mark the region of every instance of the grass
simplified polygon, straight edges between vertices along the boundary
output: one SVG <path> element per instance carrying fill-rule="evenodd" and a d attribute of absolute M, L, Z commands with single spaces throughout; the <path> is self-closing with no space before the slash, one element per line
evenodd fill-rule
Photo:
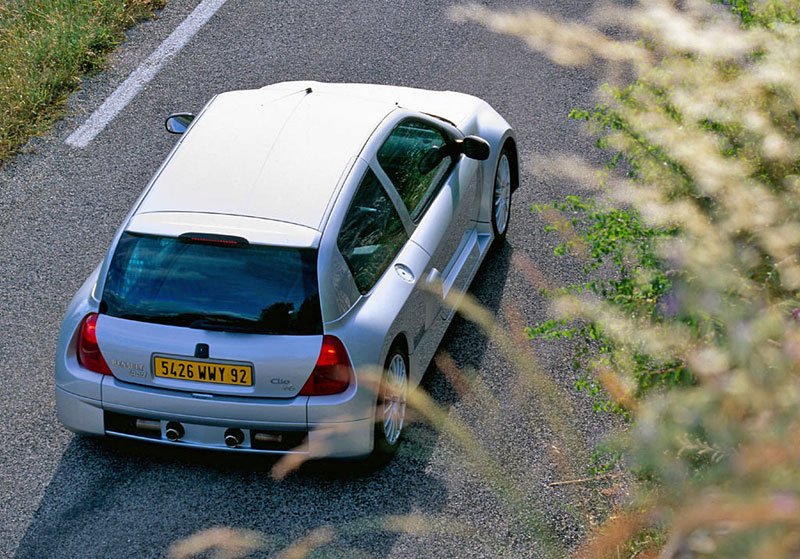
<path fill-rule="evenodd" d="M 80 86 L 82 76 L 96 71 L 104 66 L 108 53 L 123 40 L 125 30 L 138 21 L 152 16 L 154 10 L 163 6 L 167 0 L 0 0 L 0 165 L 18 151 L 30 137 L 43 133 L 62 112 L 66 97 Z"/>

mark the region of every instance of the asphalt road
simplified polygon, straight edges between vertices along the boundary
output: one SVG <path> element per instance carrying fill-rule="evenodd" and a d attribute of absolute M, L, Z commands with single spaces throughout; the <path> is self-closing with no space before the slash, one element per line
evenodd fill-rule
<path fill-rule="evenodd" d="M 415 0 L 326 2 L 230 0 L 92 143 L 80 150 L 63 142 L 193 9 L 198 0 L 172 0 L 157 19 L 134 28 L 106 71 L 89 79 L 70 100 L 68 114 L 45 138 L 34 140 L 18 158 L 0 170 L 0 286 L 0 344 L 0 557 L 36 558 L 81 557 L 162 557 L 173 541 L 214 525 L 256 530 L 267 536 L 258 556 L 271 556 L 316 528 L 334 526 L 334 539 L 317 556 L 366 557 L 540 557 L 547 536 L 565 547 L 575 546 L 604 506 L 597 485 L 583 484 L 549 487 L 548 483 L 586 472 L 564 469 L 565 457 L 586 466 L 591 448 L 609 429 L 609 419 L 591 413 L 591 402 L 571 389 L 576 373 L 570 370 L 567 346 L 534 347 L 545 373 L 563 388 L 563 421 L 580 437 L 568 444 L 561 440 L 537 393 L 520 390 L 516 375 L 500 351 L 474 326 L 457 318 L 441 347 L 461 366 L 474 371 L 481 384 L 502 403 L 501 407 L 459 392 L 435 366 L 430 369 L 423 385 L 450 416 L 464 420 L 490 454 L 503 466 L 502 476 L 522 496 L 523 510 L 513 507 L 469 461 L 460 446 L 431 425 L 411 425 L 403 451 L 384 469 L 366 469 L 350 463 L 316 463 L 278 483 L 269 476 L 270 459 L 239 460 L 223 454 L 172 451 L 78 438 L 62 428 L 55 418 L 52 371 L 57 328 L 70 297 L 104 254 L 118 224 L 176 139 L 163 130 L 163 116 L 177 110 L 198 110 L 214 93 L 293 79 L 384 83 L 468 92 L 486 99 L 517 128 L 522 154 L 576 151 L 595 157 L 591 139 L 565 117 L 571 107 L 590 104 L 598 78 L 592 71 L 558 68 L 512 39 L 492 34 L 476 25 L 452 23 L 445 14 L 451 2 Z M 541 181 L 525 173 L 514 203 L 508 246 L 484 265 L 472 288 L 475 295 L 507 321 L 514 307 L 527 323 L 544 318 L 548 306 L 515 264 L 517 256 L 528 257 L 546 277 L 558 284 L 575 276 L 575 264 L 550 255 L 555 239 L 529 211 L 529 205 L 574 192 L 571 184 Z M 570 17 L 584 17 L 591 2 L 546 0 L 535 7 Z M 394 531 L 381 523 L 382 518 L 410 514 L 426 517 L 415 531 Z M 492 6 L 525 6 L 525 2 L 492 2 Z"/>

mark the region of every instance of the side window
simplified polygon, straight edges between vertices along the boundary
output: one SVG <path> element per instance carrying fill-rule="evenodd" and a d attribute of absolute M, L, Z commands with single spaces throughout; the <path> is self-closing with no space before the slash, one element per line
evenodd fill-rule
<path fill-rule="evenodd" d="M 398 125 L 380 148 L 377 155 L 378 162 L 390 179 L 402 198 L 413 220 L 417 220 L 424 211 L 428 203 L 440 185 L 453 160 L 452 156 L 448 154 L 446 139 L 440 131 L 424 122 L 409 120 Z"/>
<path fill-rule="evenodd" d="M 358 189 L 346 215 L 337 240 L 337 245 L 351 272 L 359 291 L 363 294 L 369 291 L 388 267 L 408 238 L 397 211 L 372 170 L 368 170 Z"/>

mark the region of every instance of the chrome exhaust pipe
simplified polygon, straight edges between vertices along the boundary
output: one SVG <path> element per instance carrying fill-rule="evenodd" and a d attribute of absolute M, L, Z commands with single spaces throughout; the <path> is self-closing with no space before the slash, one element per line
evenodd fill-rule
<path fill-rule="evenodd" d="M 179 440 L 185 435 L 185 431 L 183 427 L 180 423 L 176 422 L 168 422 L 166 426 L 166 436 L 169 440 L 174 442 Z"/>
<path fill-rule="evenodd" d="M 160 421 L 156 420 L 150 420 L 138 418 L 135 422 L 135 429 L 142 431 L 151 431 L 158 434 L 160 436 L 161 429 L 161 425 Z"/>
<path fill-rule="evenodd" d="M 225 431 L 224 436 L 225 443 L 227 446 L 232 448 L 241 445 L 244 441 L 244 434 L 241 429 L 235 428 L 230 428 Z"/>
<path fill-rule="evenodd" d="M 283 440 L 283 436 L 279 434 L 259 432 L 254 435 L 254 439 L 256 442 L 267 443 L 281 443 Z"/>

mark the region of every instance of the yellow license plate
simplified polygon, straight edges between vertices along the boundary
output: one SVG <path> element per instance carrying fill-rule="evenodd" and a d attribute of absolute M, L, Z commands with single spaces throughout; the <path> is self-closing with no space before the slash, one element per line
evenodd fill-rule
<path fill-rule="evenodd" d="M 201 382 L 241 386 L 253 386 L 253 369 L 251 365 L 187 360 L 155 356 L 154 361 L 154 373 L 155 377 Z"/>

